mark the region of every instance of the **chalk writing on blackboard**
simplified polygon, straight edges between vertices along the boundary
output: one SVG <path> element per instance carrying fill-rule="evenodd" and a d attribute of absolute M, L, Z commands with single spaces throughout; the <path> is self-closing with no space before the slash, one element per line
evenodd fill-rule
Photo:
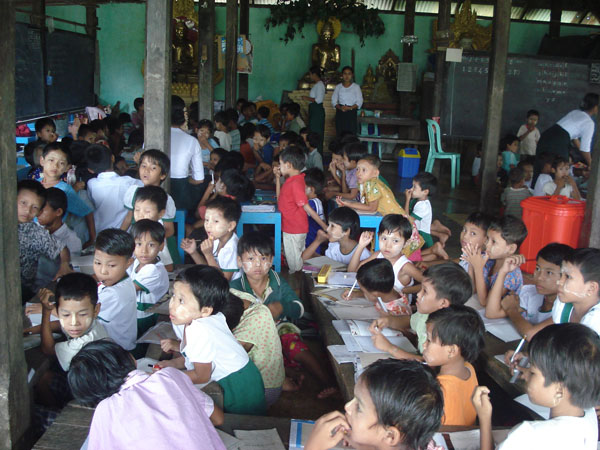
<path fill-rule="evenodd" d="M 590 83 L 599 84 L 600 84 L 600 63 L 592 63 L 590 69 Z"/>

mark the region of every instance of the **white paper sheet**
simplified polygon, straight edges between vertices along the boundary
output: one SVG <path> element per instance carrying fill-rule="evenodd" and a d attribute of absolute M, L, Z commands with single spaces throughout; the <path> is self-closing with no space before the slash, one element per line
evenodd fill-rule
<path fill-rule="evenodd" d="M 370 321 L 353 320 L 349 320 L 345 322 L 347 322 L 350 333 L 354 336 L 366 336 L 370 337 L 372 335 L 369 329 L 372 322 Z M 384 336 L 402 336 L 402 332 L 388 328 L 386 328 L 381 331 Z"/>
<path fill-rule="evenodd" d="M 227 450 L 240 450 L 242 443 L 243 445 L 242 441 L 218 429 L 216 429 L 217 433 L 223 442 Z"/>
<path fill-rule="evenodd" d="M 305 265 L 306 264 L 320 268 L 326 264 L 330 264 L 333 270 L 339 271 L 342 269 L 346 270 L 347 265 L 340 262 L 334 260 L 326 256 L 320 256 L 314 257 L 309 259 L 305 261 Z"/>
<path fill-rule="evenodd" d="M 277 431 L 274 427 L 273 429 L 263 430 L 254 430 L 250 431 L 246 430 L 234 430 L 234 434 L 236 438 L 242 441 L 241 450 L 286 450 Z"/>
<path fill-rule="evenodd" d="M 261 204 L 257 205 L 244 205 L 240 208 L 242 208 L 242 212 L 275 212 L 275 205 L 269 204 Z"/>
<path fill-rule="evenodd" d="M 360 365 L 363 369 L 367 367 L 371 364 L 381 359 L 388 359 L 392 356 L 388 353 L 367 353 L 361 352 L 358 357 L 360 362 Z"/>
<path fill-rule="evenodd" d="M 326 347 L 338 364 L 350 363 L 354 363 L 356 360 L 356 352 L 350 352 L 345 345 L 331 345 Z"/>
<path fill-rule="evenodd" d="M 153 371 L 153 367 L 158 361 L 158 360 L 151 358 L 146 357 L 136 360 L 136 365 L 138 370 L 143 371 L 147 373 L 152 373 Z"/>
<path fill-rule="evenodd" d="M 173 329 L 171 322 L 159 322 L 154 326 L 146 331 L 135 343 L 143 343 L 156 344 L 160 345 L 160 341 L 163 339 L 178 339 Z"/>
<path fill-rule="evenodd" d="M 516 398 L 513 400 L 525 406 L 529 409 L 533 411 L 545 419 L 550 419 L 550 408 L 545 407 L 538 405 L 532 403 L 529 398 L 527 394 L 524 394 Z"/>
<path fill-rule="evenodd" d="M 343 335 L 342 338 L 345 343 L 349 342 L 353 339 L 359 347 L 359 351 L 367 353 L 381 353 L 381 350 L 377 349 L 373 344 L 371 337 L 355 336 L 351 336 Z M 409 353 L 416 353 L 417 351 L 407 338 L 403 336 L 395 336 L 393 337 L 388 337 L 388 340 L 394 345 Z M 348 350 L 353 351 L 349 347 Z M 351 347 L 356 348 L 355 345 Z"/>
<path fill-rule="evenodd" d="M 356 272 L 331 272 L 327 280 L 327 284 L 331 286 L 340 286 L 351 287 L 354 283 L 356 279 Z"/>
<path fill-rule="evenodd" d="M 380 317 L 380 315 L 377 310 L 373 307 L 369 308 L 352 308 L 340 306 L 334 304 L 326 308 L 338 319 L 342 319 L 369 320 L 373 320 Z"/>
<path fill-rule="evenodd" d="M 478 311 L 484 324 L 486 331 L 487 331 L 505 342 L 510 342 L 521 339 L 522 337 L 508 318 L 490 319 L 485 316 L 485 309 Z"/>

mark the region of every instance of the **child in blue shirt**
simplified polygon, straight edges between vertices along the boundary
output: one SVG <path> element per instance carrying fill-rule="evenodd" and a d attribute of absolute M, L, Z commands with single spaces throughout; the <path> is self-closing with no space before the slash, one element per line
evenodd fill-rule
<path fill-rule="evenodd" d="M 509 134 L 502 139 L 500 148 L 502 157 L 502 168 L 508 172 L 513 168 L 517 167 L 518 161 L 517 154 L 519 147 L 519 139 L 517 136 Z"/>
<path fill-rule="evenodd" d="M 323 206 L 321 200 L 317 197 L 321 192 L 323 188 L 325 180 L 323 172 L 317 168 L 313 168 L 305 171 L 305 176 L 306 192 L 309 205 L 319 216 L 324 223 L 325 221 Z M 309 228 L 306 238 L 306 249 L 315 240 L 318 230 L 323 229 L 310 215 L 308 216 Z M 321 254 L 322 252 L 322 247 L 320 246 L 315 250 Z"/>

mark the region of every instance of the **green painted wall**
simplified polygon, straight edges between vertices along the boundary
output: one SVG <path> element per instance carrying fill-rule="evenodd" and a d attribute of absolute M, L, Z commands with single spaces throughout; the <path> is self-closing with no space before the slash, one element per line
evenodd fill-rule
<path fill-rule="evenodd" d="M 86 10 L 85 6 L 75 6 L 50 6 L 46 7 L 46 15 L 79 23 L 86 24 Z M 58 21 L 54 21 L 55 29 L 58 29 L 85 34 L 85 27 L 65 23 Z"/>

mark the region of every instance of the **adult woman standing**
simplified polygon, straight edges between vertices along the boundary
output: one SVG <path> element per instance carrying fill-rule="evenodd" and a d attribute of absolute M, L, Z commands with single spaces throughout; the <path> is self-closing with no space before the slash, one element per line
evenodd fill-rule
<path fill-rule="evenodd" d="M 342 70 L 342 83 L 338 84 L 335 89 L 332 98 L 332 104 L 336 111 L 335 123 L 337 136 L 340 137 L 343 132 L 347 131 L 353 134 L 357 134 L 357 110 L 361 108 L 363 103 L 363 99 L 362 92 L 359 85 L 353 82 L 353 69 L 349 66 L 345 66 Z"/>
<path fill-rule="evenodd" d="M 569 148 L 571 141 L 581 153 L 588 166 L 591 166 L 591 145 L 595 127 L 594 121 L 591 116 L 598 114 L 598 108 L 600 98 L 598 94 L 594 93 L 587 93 L 583 99 L 580 109 L 571 111 L 563 117 L 555 124 L 551 127 L 543 132 L 536 148 L 536 158 L 533 183 L 535 182 L 542 168 L 542 160 L 541 155 L 548 153 L 563 157 L 567 160 L 569 159 Z"/>
<path fill-rule="evenodd" d="M 321 78 L 321 69 L 317 66 L 312 66 L 309 72 L 311 80 L 314 84 L 308 96 L 304 96 L 302 99 L 309 102 L 309 113 L 308 126 L 309 130 L 317 133 L 320 135 L 320 139 L 318 147 L 318 151 L 322 154 L 323 141 L 324 135 L 325 112 L 323 104 L 326 88 Z"/>

